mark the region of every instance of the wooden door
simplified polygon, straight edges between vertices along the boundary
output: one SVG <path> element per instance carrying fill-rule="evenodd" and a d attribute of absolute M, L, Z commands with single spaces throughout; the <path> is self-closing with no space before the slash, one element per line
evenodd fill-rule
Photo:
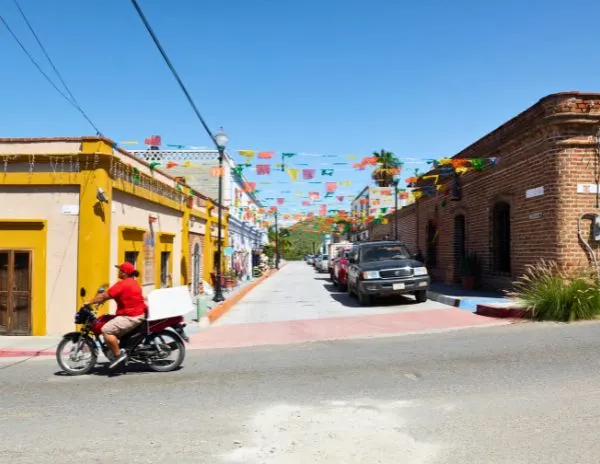
<path fill-rule="evenodd" d="M 31 335 L 31 300 L 32 252 L 27 250 L 0 250 L 0 334 L 11 335 Z"/>

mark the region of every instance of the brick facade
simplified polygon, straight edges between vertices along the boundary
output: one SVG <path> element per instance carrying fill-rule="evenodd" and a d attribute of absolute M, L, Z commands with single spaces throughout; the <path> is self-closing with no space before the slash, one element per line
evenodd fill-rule
<path fill-rule="evenodd" d="M 589 262 L 584 248 L 578 239 L 577 220 L 582 213 L 600 213 L 597 196 L 593 191 L 600 181 L 600 156 L 597 137 L 600 126 L 600 94 L 569 92 L 548 96 L 456 155 L 455 158 L 469 158 L 498 157 L 496 167 L 487 167 L 481 172 L 470 172 L 459 178 L 463 197 L 458 201 L 443 201 L 439 198 L 425 196 L 397 213 L 400 239 L 423 252 L 433 279 L 449 283 L 459 281 L 460 215 L 464 218 L 464 251 L 478 255 L 482 263 L 482 285 L 488 288 L 508 288 L 513 280 L 524 272 L 526 266 L 544 258 L 569 266 L 579 266 Z M 380 239 L 386 234 L 394 235 L 390 216 L 390 224 L 370 225 L 370 237 Z M 592 193 L 577 193 L 578 184 L 593 184 Z M 428 223 L 436 231 L 434 245 L 428 245 Z M 509 223 L 510 237 L 499 228 L 494 225 L 505 221 Z M 585 238 L 590 236 L 590 219 L 582 222 Z M 503 249 L 501 244 L 504 240 L 508 245 Z M 534 194 L 527 199 L 526 191 Z M 597 243 L 592 248 L 598 252 Z M 544 194 L 539 195 L 541 186 Z"/>

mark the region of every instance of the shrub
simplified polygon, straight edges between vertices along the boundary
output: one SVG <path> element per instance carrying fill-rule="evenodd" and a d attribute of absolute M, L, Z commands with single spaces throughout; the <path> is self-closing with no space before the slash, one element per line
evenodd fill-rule
<path fill-rule="evenodd" d="M 600 314 L 600 283 L 595 275 L 587 269 L 581 269 L 574 272 L 560 269 L 556 263 L 543 260 L 536 264 L 528 266 L 526 273 L 517 280 L 513 290 L 508 295 L 521 301 L 527 309 L 532 310 L 534 318 L 538 320 L 548 320 L 568 322 L 578 320 L 594 318 Z"/>

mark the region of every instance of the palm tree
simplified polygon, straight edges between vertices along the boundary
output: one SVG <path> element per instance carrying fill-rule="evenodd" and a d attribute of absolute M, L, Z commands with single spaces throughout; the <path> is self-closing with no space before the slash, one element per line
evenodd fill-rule
<path fill-rule="evenodd" d="M 377 159 L 378 167 L 372 172 L 372 178 L 379 187 L 388 187 L 393 185 L 394 179 L 394 175 L 398 173 L 402 164 L 393 153 L 383 149 L 379 152 L 373 152 L 373 157 Z"/>

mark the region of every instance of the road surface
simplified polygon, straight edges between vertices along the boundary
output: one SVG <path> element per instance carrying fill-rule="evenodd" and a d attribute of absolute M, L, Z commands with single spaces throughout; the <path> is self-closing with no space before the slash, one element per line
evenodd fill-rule
<path fill-rule="evenodd" d="M 319 342 L 282 346 L 247 347 L 242 349 L 190 351 L 183 370 L 169 374 L 134 372 L 108 378 L 102 372 L 82 378 L 62 377 L 52 359 L 38 358 L 16 364 L 8 358 L 0 360 L 0 462 L 21 463 L 113 462 L 118 463 L 242 463 L 255 464 L 358 463 L 413 464 L 420 463 L 477 464 L 560 463 L 597 464 L 600 460 L 597 433 L 600 411 L 600 325 L 593 323 L 570 325 L 534 323 L 388 338 Z"/>

